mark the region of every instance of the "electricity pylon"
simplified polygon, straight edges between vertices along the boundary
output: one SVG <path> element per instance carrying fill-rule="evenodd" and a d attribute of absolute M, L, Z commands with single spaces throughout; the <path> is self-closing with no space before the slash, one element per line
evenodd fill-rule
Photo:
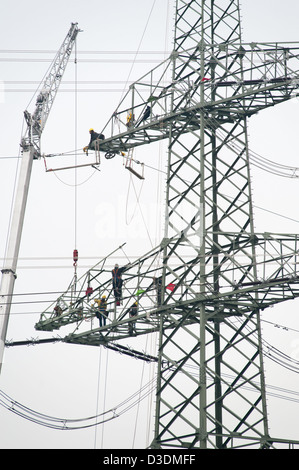
<path fill-rule="evenodd" d="M 33 160 L 41 157 L 40 145 L 42 134 L 51 110 L 64 73 L 67 65 L 79 31 L 77 23 L 72 23 L 71 26 L 56 55 L 47 74 L 38 91 L 34 112 L 31 114 L 25 109 L 24 116 L 27 124 L 25 133 L 22 138 L 21 145 L 23 154 L 14 206 L 12 222 L 10 229 L 8 247 L 3 269 L 0 287 L 0 373 L 2 366 L 3 356 L 12 298 L 16 276 L 18 258 L 23 226 L 28 194 L 32 170 Z"/>
<path fill-rule="evenodd" d="M 174 49 L 168 59 L 132 85 L 119 107 L 110 119 L 111 135 L 99 143 L 99 149 L 109 158 L 121 153 L 127 153 L 127 168 L 136 173 L 136 164 L 130 152 L 138 146 L 168 139 L 168 171 L 166 183 L 166 207 L 164 236 L 159 246 L 125 267 L 122 306 L 116 307 L 113 296 L 111 274 L 106 267 L 109 255 L 88 271 L 80 280 L 76 280 L 58 300 L 59 314 L 52 306 L 42 314 L 35 329 L 48 331 L 95 316 L 90 300 L 107 293 L 109 316 L 106 325 L 66 336 L 64 342 L 106 346 L 148 361 L 156 360 L 158 372 L 154 437 L 151 448 L 202 448 L 275 447 L 276 438 L 269 436 L 260 319 L 260 312 L 270 306 L 299 296 L 299 281 L 297 261 L 299 235 L 254 232 L 247 130 L 248 119 L 259 111 L 292 98 L 299 80 L 297 48 L 284 44 L 241 43 L 239 0 L 176 0 Z M 121 341 L 131 336 L 129 325 L 135 322 L 135 336 L 159 332 L 159 345 L 157 358 L 123 346 Z M 138 317 L 130 318 L 126 310 L 137 298 L 139 302 Z M 171 71 L 170 83 L 165 79 Z"/>

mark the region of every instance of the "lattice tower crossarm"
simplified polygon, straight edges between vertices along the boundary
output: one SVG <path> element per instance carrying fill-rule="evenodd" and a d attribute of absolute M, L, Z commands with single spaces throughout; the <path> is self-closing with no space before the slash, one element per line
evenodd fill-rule
<path fill-rule="evenodd" d="M 240 31 L 240 10 L 238 0 L 207 1 L 190 1 L 176 0 L 174 51 L 168 60 L 134 83 L 103 131 L 111 130 L 111 136 L 100 142 L 100 149 L 110 158 L 115 154 L 168 138 L 168 171 L 166 185 L 166 209 L 164 237 L 158 247 L 126 266 L 124 272 L 123 304 L 116 308 L 113 297 L 111 276 L 106 257 L 81 280 L 82 289 L 75 296 L 71 286 L 59 300 L 61 314 L 56 316 L 53 304 L 41 317 L 35 328 L 48 331 L 72 323 L 77 323 L 76 331 L 64 337 L 65 342 L 95 345 L 121 344 L 130 337 L 130 323 L 136 323 L 134 335 L 139 336 L 159 331 L 155 432 L 151 447 L 205 448 L 274 447 L 274 437 L 269 438 L 260 318 L 260 311 L 270 306 L 299 296 L 298 257 L 298 234 L 254 233 L 247 131 L 248 119 L 259 111 L 290 99 L 295 95 L 299 77 L 298 45 L 242 43 Z M 107 294 L 109 315 L 105 326 L 94 328 L 92 300 L 103 293 Z M 139 314 L 133 321 L 126 311 L 134 298 L 139 300 Z M 90 331 L 78 331 L 84 319 L 91 319 Z M 93 295 L 86 295 L 87 287 L 93 284 Z M 171 70 L 171 80 L 167 83 L 167 70 Z"/>

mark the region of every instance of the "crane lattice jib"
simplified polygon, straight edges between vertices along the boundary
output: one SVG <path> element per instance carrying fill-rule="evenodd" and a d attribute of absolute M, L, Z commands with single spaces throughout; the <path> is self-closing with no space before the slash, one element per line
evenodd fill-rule
<path fill-rule="evenodd" d="M 64 342 L 94 345 L 115 345 L 132 335 L 130 322 L 134 321 L 133 337 L 159 331 L 155 425 L 151 448 L 236 448 L 252 446 L 265 448 L 274 446 L 275 439 L 269 437 L 261 328 L 261 311 L 273 305 L 299 297 L 298 234 L 257 233 L 254 229 L 247 127 L 249 117 L 266 108 L 283 102 L 295 96 L 299 77 L 299 45 L 295 43 L 241 43 L 239 0 L 176 0 L 174 49 L 169 59 L 132 84 L 129 90 L 103 131 L 106 138 L 100 142 L 100 151 L 106 152 L 108 156 L 163 139 L 168 139 L 168 151 L 164 235 L 158 248 L 123 267 L 122 301 L 118 304 L 114 296 L 109 259 L 85 275 L 80 293 L 71 286 L 58 300 L 58 311 L 55 303 L 42 314 L 35 329 L 49 331 L 74 323 L 78 324 L 74 332 L 64 337 Z M 93 305 L 94 297 L 107 296 L 109 314 L 105 326 L 98 326 Z M 132 319 L 127 311 L 133 301 L 138 300 L 138 315 Z"/>
<path fill-rule="evenodd" d="M 56 95 L 63 76 L 72 51 L 74 46 L 77 35 L 79 31 L 77 23 L 72 23 L 70 28 L 50 67 L 49 71 L 44 81 L 37 92 L 37 96 L 34 113 L 30 114 L 27 110 L 24 113 L 27 125 L 27 129 L 22 140 L 22 148 L 31 143 L 33 143 L 35 150 L 35 158 L 40 157 L 40 139 L 53 104 Z"/>

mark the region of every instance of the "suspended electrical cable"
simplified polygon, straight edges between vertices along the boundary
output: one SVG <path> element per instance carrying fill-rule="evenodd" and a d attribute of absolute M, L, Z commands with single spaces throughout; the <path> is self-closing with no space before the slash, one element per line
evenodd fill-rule
<path fill-rule="evenodd" d="M 135 440 L 136 436 L 138 419 L 140 404 L 140 399 L 138 402 L 136 414 L 134 428 L 132 443 L 132 449 L 134 449 L 135 444 Z M 144 375 L 145 369 L 145 362 L 143 362 L 142 369 L 142 371 L 140 379 L 140 392 L 139 399 L 141 396 L 141 392 Z M 148 339 L 148 334 L 147 336 L 147 341 Z"/>
<path fill-rule="evenodd" d="M 274 327 L 281 328 L 286 331 L 293 331 L 299 333 L 299 330 L 293 328 L 288 326 L 283 325 L 268 321 L 263 319 L 262 321 L 261 319 L 262 323 L 267 323 L 273 325 Z"/>
<path fill-rule="evenodd" d="M 156 204 L 158 209 L 159 207 L 159 211 L 157 214 L 157 218 L 158 222 L 156 223 L 155 244 L 157 244 L 160 236 L 161 228 L 161 223 L 162 219 L 161 215 L 162 205 L 160 202 L 162 184 L 161 177 L 163 172 L 166 177 L 168 172 L 161 170 L 162 160 L 162 141 L 160 141 L 159 146 L 159 153 L 158 168 L 155 170 L 160 173 L 158 173 L 158 177 L 156 197 Z M 169 22 L 170 12 L 170 6 L 168 1 L 167 6 L 165 26 L 164 49 L 166 52 L 169 34 L 169 28 L 170 20 Z M 165 68 L 164 66 L 163 77 L 164 74 L 168 75 L 169 70 L 166 64 L 166 54 L 164 54 Z M 162 254 L 161 255 L 157 258 L 156 263 L 156 269 L 161 262 Z M 170 83 L 172 82 L 166 78 L 166 82 Z M 162 83 L 166 86 L 168 84 Z"/>
<path fill-rule="evenodd" d="M 23 418 L 33 422 L 36 424 L 59 430 L 75 430 L 93 427 L 115 419 L 129 411 L 148 396 L 154 390 L 155 380 L 152 380 L 132 395 L 116 406 L 108 410 L 89 417 L 74 419 L 54 417 L 46 414 L 35 411 L 31 408 L 25 406 L 10 397 L 4 392 L 0 390 L 0 405 Z"/>
<path fill-rule="evenodd" d="M 292 390 L 268 384 L 266 386 L 267 392 L 267 396 L 270 396 L 288 401 L 299 403 L 299 392 L 296 390 Z M 258 388 L 254 388 L 244 384 L 239 388 L 246 389 L 252 391 L 258 392 L 260 385 L 257 381 L 251 381 Z M 198 370 L 195 366 L 187 365 L 186 367 L 192 370 L 196 369 L 196 372 L 190 372 L 194 376 L 198 376 Z M 235 380 L 235 376 L 226 373 L 222 373 L 223 378 Z M 207 380 L 213 381 L 213 377 L 207 376 Z M 269 390 L 274 390 L 270 393 Z"/>
<path fill-rule="evenodd" d="M 56 299 L 52 300 L 46 299 L 48 300 L 44 300 L 32 301 L 34 300 L 21 302 L 11 301 L 0 303 L 3 305 L 20 305 L 33 304 L 50 303 L 55 302 Z M 3 315 L 3 313 L 0 313 L 0 315 Z"/>
<path fill-rule="evenodd" d="M 252 164 L 257 167 L 263 170 L 278 176 L 290 178 L 295 178 L 299 177 L 299 173 L 297 176 L 295 172 L 299 171 L 299 167 L 281 164 L 261 156 L 257 153 L 248 148 L 248 152 L 249 158 Z M 237 143 L 237 138 L 232 142 L 227 139 L 228 135 L 221 131 L 218 131 L 219 136 L 222 136 L 222 142 L 233 151 L 237 150 L 240 154 L 243 150 L 241 145 Z M 214 118 L 215 124 L 215 131 L 217 122 Z"/>
<path fill-rule="evenodd" d="M 140 161 L 133 158 L 131 158 L 132 162 L 133 162 L 139 165 L 140 164 L 141 164 L 146 168 L 150 169 L 162 174 L 167 175 L 167 173 L 166 171 L 161 169 L 162 168 L 157 168 L 147 164 L 143 163 L 140 162 Z M 50 158 L 64 156 L 69 156 L 73 154 L 71 153 L 76 151 L 67 151 L 69 152 L 65 152 L 57 154 L 50 154 L 44 155 L 44 158 Z M 128 158 L 126 155 L 122 155 L 122 154 L 118 156 L 124 160 L 127 160 Z M 84 155 L 83 151 L 80 155 Z M 77 155 L 79 155 L 77 150 Z M 3 157 L 6 158 L 10 158 L 8 157 Z M 81 184 L 84 184 L 85 180 L 84 182 Z M 92 166 L 92 165 L 93 164 L 89 165 Z M 54 173 L 56 172 L 54 171 L 53 171 Z"/>
<path fill-rule="evenodd" d="M 123 91 L 123 89 L 121 88 L 78 88 L 77 93 L 111 93 L 109 92 L 118 93 Z M 10 92 L 15 93 L 33 93 L 36 91 L 33 89 L 19 88 L 16 88 L 12 89 L 6 89 L 5 92 L 10 93 Z M 70 88 L 66 89 L 60 88 L 57 92 L 58 94 L 65 93 L 74 93 L 75 89 Z M 140 90 L 140 93 L 144 91 L 145 90 Z"/>
<path fill-rule="evenodd" d="M 281 366 L 295 373 L 299 374 L 299 361 L 291 357 L 284 353 L 268 342 L 262 337 L 262 345 L 264 349 L 264 356 Z M 253 335 L 256 339 L 257 343 L 259 341 L 258 337 L 257 332 L 254 332 Z M 242 321 L 238 318 L 236 318 L 237 323 Z M 249 326 L 246 326 L 247 331 L 250 332 Z"/>
<path fill-rule="evenodd" d="M 98 368 L 97 375 L 98 379 L 97 384 L 96 406 L 96 415 L 98 418 L 99 414 L 99 402 L 100 392 L 99 394 L 100 388 L 100 378 L 101 362 L 102 352 L 102 348 L 98 348 L 100 349 L 99 351 Z M 96 426 L 95 425 L 94 442 L 94 449 L 96 448 L 97 436 L 97 431 L 98 427 Z M 97 423 L 97 419 L 96 417 L 96 421 Z"/>
<path fill-rule="evenodd" d="M 8 248 L 10 230 L 11 226 L 13 213 L 14 204 L 15 196 L 16 198 L 17 183 L 19 171 L 19 165 L 20 161 L 19 159 L 21 155 L 21 148 L 19 148 L 18 160 L 17 161 L 15 172 L 13 187 L 13 190 L 11 203 L 9 216 L 8 227 L 6 237 L 5 247 L 4 254 L 4 260 L 6 260 L 6 256 Z M 23 117 L 22 125 L 21 136 L 23 136 L 23 133 L 25 121 Z"/>
<path fill-rule="evenodd" d="M 108 367 L 109 354 L 109 350 L 107 350 L 106 358 L 105 371 L 105 378 L 104 387 L 103 406 L 103 410 L 105 410 L 106 404 L 107 385 Z M 101 448 L 104 448 L 104 422 L 102 429 Z"/>
<path fill-rule="evenodd" d="M 23 157 L 20 155 L 16 156 L 0 156 L 0 159 L 20 159 Z"/>
<path fill-rule="evenodd" d="M 129 82 L 122 80 L 78 80 L 76 85 L 91 85 L 89 84 L 97 85 L 104 85 L 102 84 L 111 85 L 125 85 L 123 84 L 129 85 Z M 4 85 L 30 85 L 39 84 L 39 81 L 33 80 L 6 80 Z M 143 85 L 147 84 L 148 85 L 155 85 L 160 84 L 166 85 L 166 84 L 170 85 L 170 82 L 162 81 L 151 82 L 143 81 Z M 64 80 L 61 82 L 61 86 L 68 85 L 74 85 L 76 81 L 72 80 Z M 131 85 L 135 82 L 130 82 Z"/>
<path fill-rule="evenodd" d="M 121 102 L 131 74 L 136 61 L 136 57 L 137 57 L 139 51 L 150 20 L 156 1 L 157 0 L 154 0 L 152 4 L 151 9 L 148 16 L 146 24 L 144 29 L 134 58 L 125 84 L 120 101 Z M 128 201 L 130 185 L 132 183 L 136 198 L 136 204 L 132 217 L 130 221 L 131 222 L 134 216 L 136 209 L 137 205 L 139 206 L 143 222 L 145 226 L 146 232 L 147 234 L 152 247 L 153 247 L 152 241 L 150 237 L 149 231 L 144 218 L 143 213 L 140 206 L 139 201 L 140 196 L 143 185 L 141 186 L 140 190 L 139 195 L 137 195 L 133 180 L 132 179 L 130 174 L 129 186 L 127 194 L 126 203 L 126 218 L 127 216 Z M 127 218 L 126 220 L 127 224 L 128 224 Z"/>
<path fill-rule="evenodd" d="M 279 365 L 297 374 L 299 374 L 299 361 L 298 361 L 284 353 L 265 341 L 264 340 L 263 344 L 266 345 L 267 349 L 268 350 L 264 351 L 264 355 Z"/>
<path fill-rule="evenodd" d="M 144 181 L 142 181 L 138 195 L 137 196 L 136 192 L 132 176 L 130 173 L 129 181 L 128 190 L 127 188 L 126 207 L 125 214 L 126 224 L 129 225 L 132 221 L 135 215 L 137 207 L 139 204 L 141 194 L 143 187 Z M 130 190 L 131 184 L 134 188 L 134 191 L 136 199 L 135 207 L 133 211 L 132 216 L 131 216 L 128 221 L 128 206 Z"/>
<path fill-rule="evenodd" d="M 77 143 L 77 134 L 78 112 L 78 101 L 77 84 L 78 76 L 77 53 L 77 39 L 75 40 L 74 49 L 75 54 L 74 67 L 75 93 L 74 102 L 74 145 L 76 150 L 78 146 Z M 77 247 L 77 201 L 78 197 L 77 186 L 77 153 L 75 150 L 75 158 L 74 181 L 74 244 L 75 250 Z"/>
<path fill-rule="evenodd" d="M 9 57 L 5 58 L 0 58 L 0 62 L 19 63 L 48 63 L 48 62 L 52 63 L 52 59 L 42 58 L 16 58 Z M 108 59 L 97 59 L 87 58 L 89 59 L 80 58 L 77 62 L 84 63 L 111 63 L 115 64 L 122 63 L 127 63 L 131 64 L 133 60 L 129 59 L 114 59 L 116 58 Z M 158 64 L 161 62 L 159 59 L 134 59 L 134 63 L 147 64 L 153 63 Z"/>
<path fill-rule="evenodd" d="M 137 50 L 139 51 L 118 50 L 120 51 L 106 50 L 78 50 L 77 55 L 84 54 L 93 55 L 91 54 L 99 55 L 103 54 L 104 55 L 135 55 L 138 51 L 138 54 L 151 55 L 149 54 L 160 55 L 170 54 L 172 51 L 143 51 Z M 4 49 L 0 49 L 0 54 L 4 53 L 5 54 L 32 54 L 32 53 L 37 54 L 41 54 L 43 55 L 48 53 L 51 54 L 56 54 L 57 51 L 53 50 L 22 50 Z"/>
<path fill-rule="evenodd" d="M 98 170 L 93 170 L 91 174 L 84 180 L 79 183 L 78 182 L 72 183 L 68 183 L 58 176 L 56 172 L 54 170 L 53 172 L 57 180 L 65 186 L 74 187 L 78 188 L 78 186 L 81 186 L 85 184 L 96 174 Z M 75 169 L 76 171 L 76 168 Z"/>
<path fill-rule="evenodd" d="M 154 247 L 153 244 L 148 227 L 146 223 L 142 209 L 140 205 L 139 199 L 140 193 L 138 196 L 135 187 L 134 182 L 131 176 L 130 175 L 130 180 L 131 180 L 135 195 L 136 199 L 136 205 L 138 205 L 140 210 L 140 212 L 143 222 L 146 232 L 152 248 Z M 141 188 L 142 190 L 142 187 Z"/>
<path fill-rule="evenodd" d="M 122 101 L 123 96 L 131 75 L 132 71 L 134 67 L 135 63 L 139 62 L 139 60 L 137 60 L 137 56 L 138 56 L 143 39 L 146 32 L 149 21 L 151 17 L 152 12 L 156 2 L 156 0 L 154 0 L 149 14 L 147 20 L 146 24 L 144 28 L 143 33 L 140 40 L 137 50 L 133 59 L 133 61 L 128 61 L 131 62 L 131 67 L 129 71 L 127 79 L 124 87 L 122 93 L 120 101 Z M 158 63 L 161 61 L 155 61 Z"/>
<path fill-rule="evenodd" d="M 96 413 L 96 415 L 83 418 L 73 419 L 53 417 L 49 415 L 35 411 L 32 409 L 23 405 L 10 397 L 4 392 L 0 390 L 0 405 L 23 418 L 33 422 L 36 424 L 60 430 L 74 430 L 83 429 L 95 426 L 114 419 L 127 412 L 137 405 L 154 391 L 155 387 L 156 375 L 155 377 L 133 394 L 115 407 L 101 413 Z M 293 397 L 287 397 L 273 392 L 269 392 L 266 394 L 278 398 L 299 403 L 299 398 Z M 299 392 L 272 386 L 268 386 L 268 388 L 297 396 Z M 252 390 L 249 386 L 243 385 L 242 387 L 248 388 Z M 207 376 L 208 380 L 212 380 L 213 379 Z M 195 368 L 195 366 L 190 366 L 190 368 Z"/>

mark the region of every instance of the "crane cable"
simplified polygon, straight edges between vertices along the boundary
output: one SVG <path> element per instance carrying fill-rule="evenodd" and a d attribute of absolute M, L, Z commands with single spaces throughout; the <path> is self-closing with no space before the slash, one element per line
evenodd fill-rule
<path fill-rule="evenodd" d="M 75 57 L 74 62 L 75 68 L 74 66 L 75 80 L 75 100 L 74 106 L 75 108 L 74 113 L 75 115 L 74 126 L 75 146 L 75 150 L 77 147 L 77 129 L 78 121 L 77 123 L 78 104 L 77 75 L 78 75 L 77 64 L 77 38 L 75 41 Z M 74 199 L 75 197 L 74 206 L 74 210 L 75 222 L 74 221 L 75 228 L 75 232 L 74 237 L 75 249 L 77 245 L 77 151 L 75 151 L 75 158 L 74 179 L 75 183 L 74 186 Z"/>
<path fill-rule="evenodd" d="M 141 38 L 133 61 L 124 87 L 122 93 L 122 97 L 126 88 L 138 54 L 146 31 L 150 18 L 156 2 L 156 0 L 154 0 L 151 9 Z M 134 211 L 129 223 L 133 220 L 136 210 L 137 204 L 140 208 L 139 200 L 143 186 L 143 181 L 140 190 L 138 195 L 137 195 L 132 177 L 130 174 L 129 186 L 127 191 L 126 206 L 126 221 L 128 226 L 127 214 L 130 185 L 132 183 L 134 190 L 136 198 L 136 203 Z M 107 382 L 108 357 L 108 352 L 107 354 L 106 372 L 105 379 L 104 402 L 105 407 L 106 392 Z M 153 246 L 149 233 L 148 229 L 145 222 L 141 208 L 140 209 L 141 213 L 151 245 Z M 102 435 L 101 446 L 103 449 L 104 431 L 104 426 L 102 430 Z M 136 423 L 135 423 L 133 443 L 134 445 L 136 430 Z M 139 395 L 138 406 L 139 411 L 139 407 L 140 397 Z M 99 383 L 100 372 L 99 370 L 98 385 Z M 136 420 L 137 422 L 138 410 L 137 412 Z M 96 435 L 95 437 L 95 445 L 96 443 Z M 141 393 L 141 388 L 140 389 L 140 395 Z M 142 385 L 142 378 L 141 383 Z"/>
<path fill-rule="evenodd" d="M 132 177 L 131 173 L 129 179 L 129 183 L 127 191 L 126 202 L 126 206 L 125 215 L 126 225 L 130 225 L 135 215 L 138 204 L 139 206 L 139 201 L 143 187 L 144 180 L 142 181 L 140 189 L 138 195 L 137 194 Z M 130 218 L 128 218 L 128 206 L 129 196 L 131 185 L 133 186 L 134 191 L 136 198 L 136 202 L 135 207 L 132 214 Z M 131 155 L 133 155 L 133 149 L 130 149 Z M 133 160 L 133 158 L 130 159 Z"/>
<path fill-rule="evenodd" d="M 21 148 L 19 148 L 19 153 L 18 155 L 16 167 L 14 181 L 13 186 L 13 190 L 10 209 L 9 217 L 8 226 L 5 245 L 4 257 L 4 261 L 5 263 L 8 248 L 9 238 L 12 220 L 13 215 L 14 201 L 16 196 L 17 184 L 19 170 L 20 156 Z M 21 136 L 22 134 L 23 136 L 24 123 L 25 119 L 23 119 Z"/>
<path fill-rule="evenodd" d="M 157 0 L 154 0 L 149 14 L 147 20 L 146 24 L 144 28 L 143 33 L 140 40 L 139 44 L 132 63 L 131 66 L 129 73 L 122 91 L 122 93 L 120 101 L 121 102 L 131 75 L 133 68 L 135 65 L 136 60 L 138 53 L 139 55 L 141 45 L 148 26 L 156 1 Z"/>
<path fill-rule="evenodd" d="M 140 189 L 139 195 L 137 195 L 135 187 L 131 176 L 130 175 L 129 185 L 127 193 L 126 204 L 126 221 L 127 225 L 132 222 L 136 211 L 137 205 L 139 206 L 144 225 L 151 245 L 153 248 L 153 244 L 150 236 L 149 231 L 144 218 L 139 202 L 140 195 L 143 187 L 143 182 Z M 145 26 L 134 58 L 131 67 L 125 84 L 123 90 L 120 102 L 122 101 L 125 90 L 127 88 L 127 84 L 129 80 L 138 54 L 145 34 L 152 14 L 154 8 L 157 0 L 153 0 L 152 6 L 148 16 L 147 21 Z M 129 223 L 127 218 L 128 202 L 129 192 L 131 183 L 132 183 L 136 198 L 136 203 L 134 211 Z M 133 152 L 133 149 L 130 150 Z"/>
<path fill-rule="evenodd" d="M 75 247 L 73 251 L 74 280 L 74 292 L 76 292 L 77 282 L 77 263 L 78 259 L 77 240 L 77 202 L 78 194 L 77 196 L 78 191 L 77 178 L 77 153 L 75 150 L 75 157 L 74 180 L 74 245 Z M 78 73 L 77 66 L 77 37 L 75 40 L 74 49 L 75 53 L 74 66 L 75 93 L 74 106 L 74 140 L 75 148 L 77 148 L 77 123 L 78 125 L 77 118 L 78 108 L 77 77 Z"/>

